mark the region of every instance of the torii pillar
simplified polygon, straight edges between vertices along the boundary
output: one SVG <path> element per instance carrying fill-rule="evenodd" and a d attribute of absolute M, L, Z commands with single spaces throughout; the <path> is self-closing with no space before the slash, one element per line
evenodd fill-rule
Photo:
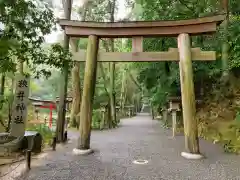
<path fill-rule="evenodd" d="M 186 158 L 189 159 L 200 159 L 203 157 L 200 153 L 199 148 L 198 129 L 198 125 L 196 117 L 195 92 L 194 94 L 194 90 L 193 74 L 192 63 L 192 58 L 191 51 L 190 38 L 189 34 L 180 34 L 178 37 L 178 42 L 179 56 L 180 62 L 179 60 L 180 78 L 181 86 L 182 108 L 184 124 L 185 144 L 185 151 L 187 152 L 182 152 L 181 155 Z"/>
<path fill-rule="evenodd" d="M 89 35 L 88 39 L 88 43 L 86 57 L 84 80 L 81 107 L 80 111 L 80 115 L 81 119 L 79 128 L 80 134 L 80 138 L 79 136 L 77 147 L 73 151 L 74 154 L 80 155 L 89 154 L 93 152 L 90 148 L 91 125 L 92 119 L 92 112 L 93 108 L 92 108 L 95 89 L 96 80 L 97 64 L 97 59 L 99 44 L 99 37 L 95 35 Z"/>

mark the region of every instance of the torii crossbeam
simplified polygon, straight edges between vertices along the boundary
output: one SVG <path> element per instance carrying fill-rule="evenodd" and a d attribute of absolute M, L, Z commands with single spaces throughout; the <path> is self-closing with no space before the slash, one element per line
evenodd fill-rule
<path fill-rule="evenodd" d="M 169 51 L 161 52 L 110 52 L 99 52 L 98 55 L 98 61 L 101 62 L 147 62 L 168 61 L 179 61 L 179 53 L 177 48 L 170 48 Z M 191 51 L 192 56 L 192 60 L 197 61 L 212 61 L 216 59 L 216 55 L 215 51 L 203 51 L 202 52 L 200 48 L 192 48 Z M 82 50 L 77 51 L 79 52 L 73 52 L 73 61 L 85 62 L 86 58 L 86 51 Z M 133 48 L 134 50 L 134 45 Z"/>
<path fill-rule="evenodd" d="M 65 31 L 66 35 L 73 37 L 87 37 L 91 35 L 95 35 L 99 37 L 110 38 L 123 38 L 136 36 L 153 37 L 160 36 L 164 37 L 169 36 L 177 36 L 183 33 L 187 33 L 191 35 L 197 35 L 205 33 L 215 33 L 217 26 L 225 17 L 225 15 L 217 15 L 215 16 L 204 17 L 200 18 L 187 20 L 169 21 L 153 21 L 145 22 L 147 21 L 125 22 L 116 22 L 112 23 L 110 22 L 85 22 L 61 19 L 60 18 L 59 23 Z"/>

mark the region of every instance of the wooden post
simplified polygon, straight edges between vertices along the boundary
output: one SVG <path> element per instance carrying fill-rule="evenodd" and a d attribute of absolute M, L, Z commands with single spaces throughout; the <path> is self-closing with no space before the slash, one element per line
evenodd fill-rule
<path fill-rule="evenodd" d="M 132 37 L 132 52 L 143 52 L 143 37 L 141 36 L 135 36 L 137 37 Z"/>
<path fill-rule="evenodd" d="M 31 168 L 31 150 L 27 150 L 26 153 L 26 170 L 30 170 Z"/>
<path fill-rule="evenodd" d="M 168 118 L 168 111 L 166 107 L 163 107 L 162 111 L 162 115 L 163 125 L 166 126 L 167 126 L 168 122 L 167 124 Z"/>
<path fill-rule="evenodd" d="M 82 100 L 80 114 L 80 120 L 81 118 L 80 125 L 80 135 L 77 148 L 79 150 L 89 150 L 90 148 L 91 125 L 92 119 L 92 107 L 95 89 L 96 77 L 97 65 L 97 61 L 98 47 L 99 41 L 98 37 L 94 35 L 90 35 L 88 39 L 87 53 L 86 60 L 85 68 L 84 83 L 82 95 Z"/>
<path fill-rule="evenodd" d="M 181 110 L 179 108 L 179 104 L 176 100 L 178 99 L 176 98 L 171 98 L 169 104 L 169 111 L 171 112 L 172 118 L 172 126 L 173 136 L 174 138 L 176 134 L 177 124 L 177 111 Z"/>
<path fill-rule="evenodd" d="M 193 73 L 191 56 L 190 37 L 188 34 L 180 34 L 178 38 L 178 43 L 180 62 L 179 61 L 180 76 L 181 86 L 182 106 L 184 123 L 185 143 L 185 147 L 187 152 L 181 155 L 187 158 L 192 158 L 188 156 L 189 155 L 199 155 L 199 141 L 198 136 L 197 121 L 195 116 L 196 112 L 195 101 L 194 87 L 193 78 Z M 187 154 L 188 157 L 187 157 L 183 155 Z"/>
<path fill-rule="evenodd" d="M 53 137 L 52 147 L 53 151 L 56 151 L 56 147 L 57 139 L 56 137 Z"/>
<path fill-rule="evenodd" d="M 129 118 L 131 118 L 131 110 L 130 106 L 128 110 L 129 112 Z"/>

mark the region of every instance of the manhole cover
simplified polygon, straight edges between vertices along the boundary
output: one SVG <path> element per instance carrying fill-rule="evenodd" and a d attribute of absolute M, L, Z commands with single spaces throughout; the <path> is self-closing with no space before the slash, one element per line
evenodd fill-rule
<path fill-rule="evenodd" d="M 133 162 L 134 164 L 138 164 L 142 165 L 143 164 L 147 164 L 149 162 L 146 160 L 134 160 Z"/>

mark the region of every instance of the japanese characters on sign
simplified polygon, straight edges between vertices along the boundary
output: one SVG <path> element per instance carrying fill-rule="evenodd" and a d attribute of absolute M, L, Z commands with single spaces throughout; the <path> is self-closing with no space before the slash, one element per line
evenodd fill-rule
<path fill-rule="evenodd" d="M 23 75 L 17 75 L 16 80 L 16 88 L 13 106 L 12 113 L 12 121 L 10 135 L 16 137 L 23 136 L 25 132 L 25 123 L 27 116 L 27 107 L 29 92 L 29 78 L 28 78 Z"/>

